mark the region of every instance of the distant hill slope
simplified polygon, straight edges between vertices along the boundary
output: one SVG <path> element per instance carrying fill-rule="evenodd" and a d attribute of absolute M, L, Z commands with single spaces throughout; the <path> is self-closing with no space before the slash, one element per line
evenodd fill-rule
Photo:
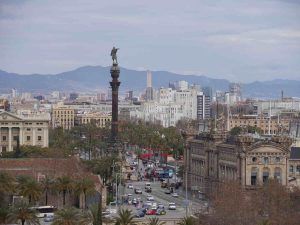
<path fill-rule="evenodd" d="M 85 66 L 74 70 L 53 75 L 43 75 L 39 74 L 23 75 L 14 73 L 10 73 L 0 70 L 0 93 L 7 93 L 10 89 L 15 88 L 22 92 L 47 93 L 55 90 L 62 91 L 87 91 L 106 90 L 109 86 L 109 82 L 111 79 L 109 71 L 109 67 L 93 66 Z M 300 96 L 300 81 L 294 80 L 271 80 L 273 81 L 255 82 L 242 85 L 244 97 L 279 97 L 282 89 L 284 92 L 285 96 Z M 167 87 L 170 82 L 181 80 L 185 80 L 192 84 L 198 84 L 201 86 L 210 86 L 215 90 L 219 90 L 224 91 L 228 90 L 229 81 L 225 79 L 215 79 L 204 76 L 188 75 L 182 75 L 164 71 L 152 71 L 153 85 L 156 88 L 163 87 Z M 138 71 L 121 68 L 120 78 L 121 84 L 120 90 L 123 91 L 129 90 L 140 91 L 144 90 L 146 86 L 146 71 Z"/>

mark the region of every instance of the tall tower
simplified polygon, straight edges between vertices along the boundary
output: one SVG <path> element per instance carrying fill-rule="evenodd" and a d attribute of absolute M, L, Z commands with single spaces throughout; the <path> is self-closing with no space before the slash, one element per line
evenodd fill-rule
<path fill-rule="evenodd" d="M 152 74 L 148 69 L 147 74 L 147 81 L 146 96 L 146 101 L 150 101 L 153 100 L 153 94 L 152 79 Z"/>
<path fill-rule="evenodd" d="M 151 87 L 152 89 L 152 75 L 151 71 L 148 70 L 147 73 L 147 88 Z"/>
<path fill-rule="evenodd" d="M 110 71 L 112 79 L 112 80 L 110 83 L 110 84 L 112 91 L 112 114 L 111 133 L 111 140 L 112 142 L 116 142 L 118 137 L 118 93 L 119 87 L 121 82 L 118 80 L 120 72 L 118 65 L 116 53 L 118 49 L 117 48 L 114 53 L 113 50 L 116 48 L 113 48 L 111 55 L 113 60 L 113 64 L 111 67 Z"/>

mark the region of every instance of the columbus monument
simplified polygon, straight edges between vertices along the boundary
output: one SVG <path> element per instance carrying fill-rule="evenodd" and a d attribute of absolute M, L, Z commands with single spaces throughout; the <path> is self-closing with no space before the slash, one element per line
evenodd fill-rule
<path fill-rule="evenodd" d="M 112 65 L 110 69 L 112 80 L 110 84 L 112 91 L 112 121 L 111 126 L 110 147 L 110 153 L 120 153 L 121 148 L 122 150 L 121 144 L 118 139 L 118 93 L 119 87 L 121 82 L 118 80 L 120 72 L 120 67 L 119 69 L 117 58 L 117 54 L 118 48 L 113 47 L 111 51 L 112 63 Z"/>

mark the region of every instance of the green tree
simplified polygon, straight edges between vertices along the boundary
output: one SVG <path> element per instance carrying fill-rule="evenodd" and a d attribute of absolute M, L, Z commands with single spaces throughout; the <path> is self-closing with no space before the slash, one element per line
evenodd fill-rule
<path fill-rule="evenodd" d="M 165 222 L 160 222 L 159 218 L 156 217 L 152 218 L 148 218 L 148 222 L 144 224 L 147 225 L 163 225 L 167 223 Z"/>
<path fill-rule="evenodd" d="M 51 178 L 47 176 L 46 177 L 46 178 L 41 181 L 41 185 L 43 192 L 45 195 L 45 205 L 48 205 L 48 196 L 49 192 L 53 191 L 54 187 L 54 180 Z"/>
<path fill-rule="evenodd" d="M 240 127 L 234 127 L 230 130 L 230 134 L 233 136 L 237 136 L 238 135 L 242 132 L 242 128 Z"/>
<path fill-rule="evenodd" d="M 188 217 L 184 217 L 183 220 L 182 218 L 180 222 L 178 222 L 178 225 L 195 225 L 197 224 L 197 220 L 194 218 L 190 216 Z"/>
<path fill-rule="evenodd" d="M 89 221 L 89 218 L 84 217 L 76 208 L 72 207 L 68 208 L 64 208 L 56 212 L 53 223 L 51 224 L 56 225 L 75 225 L 88 224 L 87 221 Z M 82 219 L 85 218 L 86 220 Z"/>
<path fill-rule="evenodd" d="M 60 194 L 61 192 L 63 196 L 63 205 L 65 205 L 66 201 L 66 195 L 74 190 L 74 186 L 73 182 L 71 178 L 67 176 L 65 176 L 57 178 L 56 183 L 56 188 Z"/>
<path fill-rule="evenodd" d="M 36 215 L 36 211 L 30 208 L 30 207 L 31 206 L 23 201 L 22 202 L 18 204 L 11 208 L 11 212 L 9 214 L 9 220 L 13 222 L 21 222 L 22 225 L 25 225 L 25 221 L 27 225 L 40 225 L 39 220 Z"/>
<path fill-rule="evenodd" d="M 36 180 L 31 177 L 27 176 L 19 176 L 17 179 L 18 183 L 17 188 L 19 192 L 19 194 L 23 196 L 28 198 L 29 203 L 30 203 L 38 201 L 42 194 L 42 190 L 40 185 Z"/>
<path fill-rule="evenodd" d="M 88 178 L 83 178 L 75 183 L 75 190 L 79 198 L 82 193 L 84 197 L 84 201 L 82 205 L 82 208 L 86 209 L 86 198 L 88 194 L 93 194 L 91 193 L 95 192 L 95 185 L 93 181 L 90 178 L 86 177 Z"/>
<path fill-rule="evenodd" d="M 133 221 L 134 217 L 131 210 L 126 209 L 122 209 L 122 207 L 118 212 L 118 216 L 114 219 L 116 219 L 115 224 L 116 225 L 130 225 L 134 224 Z"/>
<path fill-rule="evenodd" d="M 9 219 L 9 210 L 6 208 L 0 208 L 0 224 L 2 225 L 3 223 L 3 225 L 8 223 Z"/>
<path fill-rule="evenodd" d="M 14 182 L 15 181 L 13 177 L 7 173 L 3 172 L 0 172 L 0 207 L 3 204 L 4 207 L 5 200 L 4 199 L 6 195 L 11 194 L 14 190 L 15 187 Z"/>

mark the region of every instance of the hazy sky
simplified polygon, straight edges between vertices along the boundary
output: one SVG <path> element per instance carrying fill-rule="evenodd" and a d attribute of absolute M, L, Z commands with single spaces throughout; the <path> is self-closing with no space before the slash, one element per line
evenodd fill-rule
<path fill-rule="evenodd" d="M 246 82 L 257 80 L 266 80 L 277 78 L 300 79 L 300 0 L 121 0 L 0 0 L 0 69 L 12 72 L 23 73 L 41 73 L 45 74 L 62 72 L 87 65 L 99 65 L 106 66 L 111 63 L 110 52 L 113 45 L 119 47 L 119 63 L 124 67 L 134 69 L 166 70 L 180 73 L 205 75 L 217 78 L 225 78 L 233 81 Z"/>

